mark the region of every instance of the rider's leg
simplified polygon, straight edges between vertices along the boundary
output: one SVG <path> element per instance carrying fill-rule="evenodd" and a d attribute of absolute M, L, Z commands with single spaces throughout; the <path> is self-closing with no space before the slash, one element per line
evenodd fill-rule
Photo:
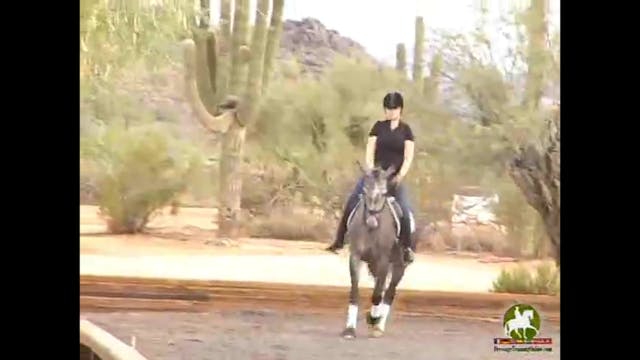
<path fill-rule="evenodd" d="M 339 223 L 335 239 L 333 243 L 326 249 L 330 251 L 334 251 L 340 249 L 344 247 L 344 237 L 346 233 L 347 229 L 347 222 L 350 214 L 357 204 L 358 203 L 360 194 L 362 194 L 363 190 L 364 182 L 364 178 L 360 178 L 357 183 L 352 193 L 349 197 L 345 205 L 341 219 Z"/>
<path fill-rule="evenodd" d="M 414 250 L 411 238 L 411 217 L 412 211 L 409 204 L 407 191 L 405 185 L 401 183 L 394 190 L 394 194 L 395 198 L 402 209 L 403 215 L 400 220 L 401 222 L 400 243 L 404 251 L 404 260 L 409 263 L 413 262 L 414 258 Z"/>

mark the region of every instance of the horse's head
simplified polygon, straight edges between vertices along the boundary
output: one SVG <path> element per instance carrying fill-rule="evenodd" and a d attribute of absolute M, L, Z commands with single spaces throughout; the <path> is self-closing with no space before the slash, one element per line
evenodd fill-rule
<path fill-rule="evenodd" d="M 530 319 L 530 320 L 533 319 L 534 316 L 533 311 L 529 309 L 530 310 L 525 310 L 522 315 L 522 317 L 524 317 Z"/>
<path fill-rule="evenodd" d="M 367 210 L 371 213 L 375 213 L 381 211 L 384 206 L 387 194 L 389 177 L 393 174 L 394 170 L 393 165 L 386 170 L 381 169 L 379 166 L 368 170 L 362 169 L 364 176 L 364 187 L 363 185 L 365 203 Z"/>

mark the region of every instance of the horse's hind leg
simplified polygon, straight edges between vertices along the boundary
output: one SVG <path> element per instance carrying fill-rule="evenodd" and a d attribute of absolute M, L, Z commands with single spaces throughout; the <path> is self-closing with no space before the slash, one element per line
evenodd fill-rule
<path fill-rule="evenodd" d="M 351 254 L 349 262 L 350 276 L 351 280 L 350 299 L 347 314 L 347 320 L 345 328 L 341 335 L 345 338 L 351 339 L 355 337 L 355 331 L 357 323 L 359 296 L 359 275 L 361 264 L 360 259 Z"/>

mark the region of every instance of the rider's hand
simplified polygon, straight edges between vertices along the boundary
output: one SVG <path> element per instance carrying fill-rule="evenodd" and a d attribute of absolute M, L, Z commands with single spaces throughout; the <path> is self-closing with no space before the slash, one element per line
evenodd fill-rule
<path fill-rule="evenodd" d="M 402 176 L 398 175 L 394 176 L 391 181 L 391 184 L 396 185 L 400 184 L 400 183 L 402 180 Z"/>

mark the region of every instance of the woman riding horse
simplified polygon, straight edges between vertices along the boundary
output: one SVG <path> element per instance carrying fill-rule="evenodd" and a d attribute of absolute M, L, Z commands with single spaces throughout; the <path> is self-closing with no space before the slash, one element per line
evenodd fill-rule
<path fill-rule="evenodd" d="M 389 195 L 394 196 L 402 209 L 403 214 L 401 220 L 400 243 L 403 249 L 403 258 L 406 263 L 411 263 L 414 259 L 414 252 L 412 248 L 410 222 L 410 208 L 405 184 L 401 183 L 410 169 L 414 153 L 414 137 L 411 127 L 401 119 L 403 108 L 403 96 L 396 91 L 385 95 L 383 102 L 385 120 L 377 121 L 370 130 L 366 148 L 366 164 L 369 169 L 378 166 L 385 170 L 392 166 L 395 170 L 391 176 Z M 364 178 L 360 178 L 346 204 L 337 232 L 335 242 L 325 250 L 334 252 L 344 247 L 344 238 L 347 228 L 347 222 L 350 214 L 358 203 L 359 197 L 363 190 Z"/>

